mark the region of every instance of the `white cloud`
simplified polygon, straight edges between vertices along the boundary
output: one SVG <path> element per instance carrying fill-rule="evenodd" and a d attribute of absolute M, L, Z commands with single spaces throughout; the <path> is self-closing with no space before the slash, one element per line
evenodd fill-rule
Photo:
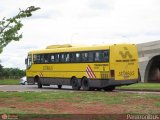
<path fill-rule="evenodd" d="M 29 50 L 44 48 L 48 45 L 55 44 L 73 43 L 82 44 L 122 43 L 137 43 L 158 40 L 160 39 L 160 1 L 158 0 L 46 0 L 42 2 L 41 0 L 17 0 L 0 0 L 0 18 L 13 16 L 18 13 L 18 8 L 24 9 L 29 6 L 33 5 L 42 8 L 35 12 L 32 17 L 27 19 L 23 20 L 24 26 L 21 31 L 23 33 L 23 37 L 21 41 L 17 42 L 13 42 L 6 47 L 3 52 L 0 56 L 2 63 L 5 67 L 14 67 L 25 68 L 24 60 Z"/>
<path fill-rule="evenodd" d="M 88 6 L 95 10 L 108 10 L 112 9 L 114 1 L 115 0 L 89 0 L 88 4 L 90 5 Z"/>

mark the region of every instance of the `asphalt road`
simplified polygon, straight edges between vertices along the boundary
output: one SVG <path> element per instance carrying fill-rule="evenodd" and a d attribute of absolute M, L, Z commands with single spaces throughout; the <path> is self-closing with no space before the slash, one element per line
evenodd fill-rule
<path fill-rule="evenodd" d="M 62 89 L 58 89 L 56 85 L 46 86 L 42 86 L 44 87 L 40 89 L 36 86 L 38 85 L 0 85 L 0 91 L 7 92 L 25 92 L 29 91 L 27 92 L 31 91 L 35 92 L 50 91 L 54 91 L 52 92 L 61 91 L 75 92 L 79 92 L 77 91 L 72 90 L 72 87 L 70 86 L 62 86 Z M 133 91 L 119 90 L 115 90 L 112 92 L 118 92 L 131 93 L 135 93 L 144 94 L 142 93 L 148 94 L 146 93 L 159 94 L 160 96 L 160 92 L 156 92 L 140 91 Z M 92 92 L 94 91 L 89 91 Z M 82 89 L 81 91 L 83 91 Z M 99 92 L 98 90 L 97 92 Z"/>
<path fill-rule="evenodd" d="M 59 88 L 55 85 L 47 86 L 43 86 L 43 88 L 41 88 L 41 89 L 36 86 L 38 85 L 0 85 L 0 91 L 7 92 L 11 91 L 15 92 L 19 92 L 32 91 L 36 92 L 47 91 L 57 91 L 61 90 L 64 91 L 62 90 L 67 91 L 65 90 L 73 91 L 71 87 L 72 86 L 62 86 L 62 89 L 57 89 Z"/>

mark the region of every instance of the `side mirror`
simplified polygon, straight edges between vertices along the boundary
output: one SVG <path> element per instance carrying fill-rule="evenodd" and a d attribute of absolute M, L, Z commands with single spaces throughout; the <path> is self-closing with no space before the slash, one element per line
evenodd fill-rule
<path fill-rule="evenodd" d="M 26 58 L 25 60 L 25 64 L 28 64 L 28 59 Z"/>

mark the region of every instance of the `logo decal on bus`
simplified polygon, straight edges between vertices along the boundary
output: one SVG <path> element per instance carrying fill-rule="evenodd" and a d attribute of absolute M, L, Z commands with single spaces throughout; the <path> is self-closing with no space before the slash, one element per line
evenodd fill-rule
<path fill-rule="evenodd" d="M 120 54 L 122 58 L 127 58 L 127 55 L 130 59 L 131 58 L 133 57 L 129 51 L 127 47 L 123 47 L 124 49 L 124 51 L 119 51 L 119 55 Z"/>
<path fill-rule="evenodd" d="M 43 77 L 43 75 L 41 71 L 39 74 L 40 77 Z"/>
<path fill-rule="evenodd" d="M 96 78 L 96 76 L 90 66 L 88 65 L 86 69 L 86 72 L 89 78 Z"/>

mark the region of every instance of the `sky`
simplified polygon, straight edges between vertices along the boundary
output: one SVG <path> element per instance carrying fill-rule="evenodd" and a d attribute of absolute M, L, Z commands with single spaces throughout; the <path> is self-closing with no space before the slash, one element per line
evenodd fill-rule
<path fill-rule="evenodd" d="M 141 43 L 152 41 L 160 40 L 160 0 L 42 0 L 0 0 L 0 20 L 4 17 L 8 18 L 15 16 L 19 12 L 19 8 L 24 9 L 30 6 L 40 7 L 41 9 L 33 13 L 32 17 L 22 20 L 22 22 L 24 25 L 20 32 L 23 33 L 23 38 L 17 42 L 13 41 L 6 47 L 4 49 L 2 54 L 0 54 L 0 58 L 1 64 L 5 67 L 12 67 L 16 68 L 25 69 L 25 59 L 29 51 L 39 49 L 45 49 L 47 45 L 62 44 L 85 44 L 89 45 L 94 44 L 107 44 L 128 43 L 132 43 L 136 44 Z"/>

